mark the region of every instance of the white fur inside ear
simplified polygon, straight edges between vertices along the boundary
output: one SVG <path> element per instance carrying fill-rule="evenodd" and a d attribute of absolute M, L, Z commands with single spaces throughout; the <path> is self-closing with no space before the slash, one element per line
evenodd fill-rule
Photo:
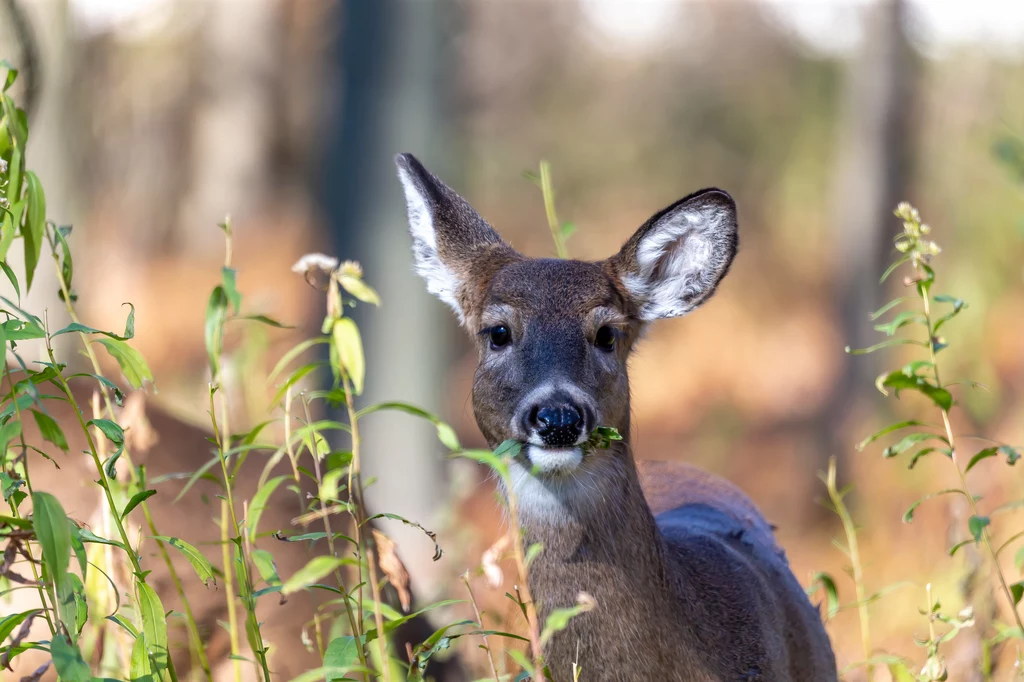
<path fill-rule="evenodd" d="M 398 173 L 406 198 L 410 230 L 413 240 L 413 249 L 416 272 L 424 278 L 429 292 L 435 295 L 451 307 L 459 316 L 461 322 L 465 318 L 458 303 L 456 293 L 459 282 L 454 272 L 443 263 L 439 256 L 435 228 L 432 213 L 425 197 L 416 184 L 404 169 L 399 169 Z"/>
<path fill-rule="evenodd" d="M 714 288 L 731 260 L 731 215 L 724 209 L 715 208 L 703 211 L 681 210 L 662 217 L 638 245 L 636 257 L 636 271 L 623 276 L 623 284 L 641 304 L 641 317 L 646 321 L 684 315 L 698 306 Z"/>

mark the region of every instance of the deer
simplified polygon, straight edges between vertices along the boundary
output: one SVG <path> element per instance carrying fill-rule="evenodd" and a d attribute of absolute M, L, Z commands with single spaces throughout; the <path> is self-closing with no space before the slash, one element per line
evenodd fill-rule
<path fill-rule="evenodd" d="M 728 193 L 714 188 L 694 192 L 656 213 L 629 238 L 618 253 L 601 262 L 527 257 L 516 251 L 462 198 L 408 153 L 395 158 L 407 208 L 415 268 L 431 292 L 452 308 L 476 345 L 478 362 L 472 384 L 472 409 L 478 426 L 491 449 L 510 439 L 522 444 L 503 491 L 516 494 L 518 522 L 528 544 L 540 543 L 542 550 L 529 566 L 527 581 L 541 624 L 554 609 L 574 606 L 581 591 L 593 597 L 597 607 L 575 617 L 544 646 L 543 657 L 553 681 L 574 680 L 574 664 L 588 681 L 769 682 L 822 682 L 838 680 L 835 658 L 819 612 L 796 579 L 770 525 L 747 496 L 726 481 L 688 465 L 674 470 L 671 480 L 673 506 L 655 516 L 647 502 L 630 444 L 630 392 L 627 359 L 644 330 L 652 321 L 686 315 L 707 301 L 729 269 L 738 248 L 737 206 Z M 604 450 L 583 447 L 596 427 L 614 427 L 623 438 Z"/>

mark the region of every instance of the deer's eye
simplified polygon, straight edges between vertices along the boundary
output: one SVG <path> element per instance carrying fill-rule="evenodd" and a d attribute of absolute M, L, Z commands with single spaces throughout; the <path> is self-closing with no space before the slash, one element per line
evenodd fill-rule
<path fill-rule="evenodd" d="M 488 331 L 491 347 L 497 349 L 505 346 L 511 341 L 510 333 L 507 327 L 503 325 L 498 325 L 490 328 Z"/>
<path fill-rule="evenodd" d="M 616 334 L 614 329 L 608 326 L 601 326 L 596 333 L 594 343 L 596 347 L 604 351 L 611 351 L 615 348 Z"/>

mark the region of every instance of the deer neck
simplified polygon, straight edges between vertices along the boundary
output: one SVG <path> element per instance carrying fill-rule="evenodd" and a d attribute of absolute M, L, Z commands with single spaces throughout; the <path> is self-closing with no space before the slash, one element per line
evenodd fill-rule
<path fill-rule="evenodd" d="M 596 460 L 585 464 L 577 474 L 560 479 L 544 480 L 533 478 L 523 469 L 514 472 L 519 522 L 529 543 L 541 543 L 543 550 L 533 564 L 529 579 L 535 598 L 547 608 L 569 606 L 574 603 L 579 591 L 594 591 L 612 595 L 617 585 L 610 583 L 627 575 L 648 585 L 665 585 L 665 553 L 662 539 L 645 499 L 627 441 L 613 445 L 614 449 L 592 455 Z M 583 569 L 586 579 L 565 582 L 565 573 Z"/>

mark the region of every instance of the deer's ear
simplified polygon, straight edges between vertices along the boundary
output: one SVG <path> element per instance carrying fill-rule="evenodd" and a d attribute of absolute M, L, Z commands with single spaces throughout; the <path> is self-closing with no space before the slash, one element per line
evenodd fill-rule
<path fill-rule="evenodd" d="M 496 251 L 515 253 L 462 197 L 434 176 L 412 154 L 399 154 L 395 160 L 407 202 L 409 225 L 413 241 L 413 249 L 416 271 L 425 279 L 428 290 L 454 309 L 463 323 L 469 313 L 467 309 L 472 298 L 467 289 L 481 258 Z"/>
<path fill-rule="evenodd" d="M 710 297 L 730 266 L 738 246 L 737 224 L 735 203 L 727 193 L 716 189 L 707 189 L 690 195 L 656 214 L 645 223 L 610 261 L 618 274 L 624 286 L 636 303 L 642 320 L 646 321 L 683 315 L 693 310 Z"/>

